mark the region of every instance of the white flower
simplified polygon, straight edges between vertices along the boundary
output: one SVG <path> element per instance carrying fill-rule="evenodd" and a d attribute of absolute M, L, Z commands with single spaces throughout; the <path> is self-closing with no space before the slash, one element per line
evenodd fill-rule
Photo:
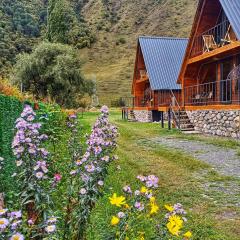
<path fill-rule="evenodd" d="M 103 186 L 104 184 L 105 183 L 101 180 L 99 180 L 98 183 L 99 186 Z"/>
<path fill-rule="evenodd" d="M 9 224 L 9 220 L 5 218 L 0 218 L 0 230 L 3 229 L 5 229 Z"/>
<path fill-rule="evenodd" d="M 43 173 L 41 172 L 36 172 L 35 176 L 39 179 L 42 179 L 43 177 Z"/>
<path fill-rule="evenodd" d="M 22 165 L 23 161 L 21 160 L 17 161 L 16 162 L 16 166 L 18 167 Z"/>
<path fill-rule="evenodd" d="M 9 239 L 12 240 L 24 240 L 24 236 L 23 235 L 19 233 L 14 233 L 16 234 L 12 235 L 13 236 Z"/>
<path fill-rule="evenodd" d="M 53 233 L 56 229 L 56 225 L 50 225 L 45 228 L 45 229 L 47 233 Z"/>
<path fill-rule="evenodd" d="M 140 195 L 140 191 L 138 190 L 137 189 L 134 193 L 136 197 L 137 196 Z"/>
<path fill-rule="evenodd" d="M 120 212 L 116 215 L 120 218 L 124 218 L 125 217 L 125 213 L 121 212 Z"/>
<path fill-rule="evenodd" d="M 85 188 L 81 188 L 80 190 L 80 194 L 85 195 L 87 191 L 86 190 Z"/>
<path fill-rule="evenodd" d="M 0 216 L 5 214 L 8 210 L 9 209 L 0 209 Z"/>

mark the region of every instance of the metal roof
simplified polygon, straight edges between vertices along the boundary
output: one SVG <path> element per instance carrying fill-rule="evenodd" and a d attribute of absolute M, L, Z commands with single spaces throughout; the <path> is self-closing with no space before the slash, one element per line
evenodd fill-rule
<path fill-rule="evenodd" d="M 238 39 L 239 41 L 240 39 L 240 0 L 219 0 L 226 15 L 227 16 Z"/>
<path fill-rule="evenodd" d="M 140 47 L 142 52 L 151 87 L 152 90 L 182 89 L 180 85 L 176 83 L 181 67 L 187 45 L 189 39 L 183 38 L 152 37 L 143 36 L 139 38 Z"/>

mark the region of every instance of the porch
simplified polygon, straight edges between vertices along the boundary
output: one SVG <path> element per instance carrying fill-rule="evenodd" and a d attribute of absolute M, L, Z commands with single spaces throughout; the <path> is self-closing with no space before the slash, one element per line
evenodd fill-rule
<path fill-rule="evenodd" d="M 213 105 L 217 106 L 221 106 L 220 108 L 230 109 L 233 105 L 237 105 L 240 109 L 240 77 L 235 78 L 211 82 L 190 86 L 184 88 L 184 106 L 195 106 L 195 109 L 199 108 L 199 106 L 206 106 L 206 108 Z"/>
<path fill-rule="evenodd" d="M 170 105 L 174 106 L 181 105 L 181 90 L 161 90 L 157 91 L 152 91 L 148 94 L 144 96 L 126 97 L 122 98 L 121 103 L 122 101 L 123 107 L 125 107 L 132 108 L 141 110 L 145 109 L 150 110 L 159 110 L 159 108 L 164 109 L 168 109 Z"/>

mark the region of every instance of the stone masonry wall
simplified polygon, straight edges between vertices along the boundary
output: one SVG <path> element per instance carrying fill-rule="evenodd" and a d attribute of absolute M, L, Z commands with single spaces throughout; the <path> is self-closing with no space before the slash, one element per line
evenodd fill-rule
<path fill-rule="evenodd" d="M 220 111 L 214 110 L 201 110 L 199 111 L 187 111 L 187 113 L 191 122 L 194 126 L 196 131 L 198 131 L 209 134 L 220 136 L 231 137 L 236 138 L 240 138 L 240 111 L 234 110 L 224 110 Z"/>
<path fill-rule="evenodd" d="M 140 122 L 152 122 L 152 113 L 151 111 L 143 110 L 134 110 L 135 119 Z"/>

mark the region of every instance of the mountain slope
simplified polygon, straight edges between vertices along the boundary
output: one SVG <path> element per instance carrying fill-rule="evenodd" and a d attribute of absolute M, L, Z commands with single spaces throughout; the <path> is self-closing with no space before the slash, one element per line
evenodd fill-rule
<path fill-rule="evenodd" d="M 170 36 L 187 37 L 191 28 L 193 18 L 196 6 L 196 0 L 130 0 L 89 0 L 82 9 L 82 13 L 85 19 L 92 28 L 95 33 L 97 40 L 91 49 L 80 50 L 80 54 L 85 63 L 84 66 L 84 73 L 88 78 L 96 79 L 98 92 L 101 102 L 109 104 L 111 100 L 113 100 L 121 96 L 125 96 L 130 94 L 135 55 L 136 53 L 136 40 L 139 35 L 147 35 Z"/>

